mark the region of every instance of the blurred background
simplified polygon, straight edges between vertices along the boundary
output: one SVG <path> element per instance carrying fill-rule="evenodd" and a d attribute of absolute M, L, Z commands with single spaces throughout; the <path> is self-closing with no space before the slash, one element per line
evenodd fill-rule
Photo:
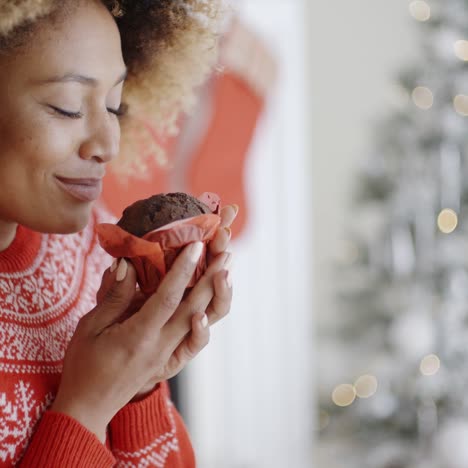
<path fill-rule="evenodd" d="M 468 107 L 468 0 L 373 0 L 320 2 L 316 0 L 237 0 L 223 30 L 219 68 L 201 90 L 196 112 L 181 120 L 181 134 L 167 142 L 169 158 L 165 167 L 153 166 L 150 181 L 116 189 L 116 180 L 108 179 L 107 201 L 117 214 L 130 201 L 160 191 L 217 192 L 225 203 L 237 203 L 241 209 L 233 230 L 235 296 L 230 316 L 213 327 L 210 344 L 171 385 L 173 398 L 188 424 L 200 468 L 468 468 L 468 365 L 468 226 L 465 215 L 468 207 L 467 125 Z"/>

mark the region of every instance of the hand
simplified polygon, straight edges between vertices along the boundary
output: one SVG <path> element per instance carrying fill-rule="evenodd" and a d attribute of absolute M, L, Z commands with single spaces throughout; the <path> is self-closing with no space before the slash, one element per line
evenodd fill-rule
<path fill-rule="evenodd" d="M 208 246 L 208 265 L 218 255 L 226 251 L 231 238 L 231 231 L 230 227 L 235 219 L 239 209 L 237 205 L 228 205 L 221 209 L 221 223 L 215 236 Z"/>
<path fill-rule="evenodd" d="M 207 329 L 200 326 L 201 316 L 198 306 L 186 298 L 184 307 L 180 307 L 182 297 L 195 269 L 198 259 L 195 254 L 200 252 L 199 243 L 194 243 L 184 249 L 178 257 L 157 290 L 136 313 L 122 321 L 121 316 L 126 312 L 134 297 L 136 288 L 136 272 L 131 265 L 122 258 L 117 269 L 110 273 L 114 282 L 100 303 L 89 313 L 81 319 L 66 352 L 60 386 L 52 410 L 68 414 L 97 435 L 104 443 L 106 427 L 117 411 L 127 404 L 149 380 L 160 382 L 174 376 L 207 340 Z M 226 256 L 218 258 L 213 264 L 212 270 L 219 268 Z M 196 323 L 192 338 L 183 341 L 187 332 Z M 198 282 L 202 284 L 208 279 L 204 277 Z M 198 312 L 194 320 L 193 313 Z"/>
<path fill-rule="evenodd" d="M 209 341 L 209 328 L 205 329 L 200 328 L 200 317 L 206 314 L 209 326 L 220 320 L 228 314 L 232 298 L 232 286 L 229 271 L 231 259 L 231 254 L 225 254 L 232 234 L 230 228 L 238 212 L 238 206 L 229 204 L 220 211 L 221 221 L 220 226 L 213 240 L 208 244 L 208 270 L 184 300 L 177 311 L 181 316 L 192 317 L 192 322 L 183 342 L 178 349 L 177 353 L 179 365 L 175 367 L 181 371 L 187 361 L 196 356 Z M 137 401 L 143 398 L 153 391 L 157 385 L 156 379 L 150 379 L 138 392 L 133 401 Z M 135 295 L 135 304 L 144 300 L 142 293 Z M 198 312 L 193 315 L 193 311 Z"/>
<path fill-rule="evenodd" d="M 208 243 L 207 264 L 211 265 L 218 256 L 226 252 L 231 238 L 231 231 L 230 227 L 235 219 L 239 209 L 237 205 L 227 205 L 221 209 L 220 218 L 221 216 L 221 223 L 212 241 Z M 141 308 L 147 298 L 137 287 L 134 296 L 128 307 L 126 312 L 121 316 L 120 320 L 123 321 Z M 100 303 L 113 283 L 113 275 L 111 275 L 113 268 L 117 266 L 117 258 L 111 269 L 106 271 L 104 274 L 101 286 L 97 293 L 97 303 Z M 210 313 L 210 325 L 216 322 L 216 315 Z M 225 265 L 225 269 L 228 269 L 229 265 Z"/>

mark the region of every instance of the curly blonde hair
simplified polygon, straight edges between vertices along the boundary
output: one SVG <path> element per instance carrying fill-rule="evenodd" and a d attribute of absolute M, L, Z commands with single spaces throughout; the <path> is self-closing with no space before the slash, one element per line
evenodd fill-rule
<path fill-rule="evenodd" d="M 189 113 L 195 103 L 195 88 L 202 84 L 216 63 L 220 21 L 226 10 L 224 0 L 95 0 L 102 2 L 114 17 L 121 35 L 123 56 L 129 72 L 123 93 L 123 102 L 127 110 L 121 118 L 122 133 L 120 155 L 112 164 L 113 170 L 120 176 L 131 175 L 140 176 L 144 174 L 146 158 L 157 158 L 161 166 L 165 164 L 164 138 L 177 134 L 177 119 L 181 113 Z M 0 51 L 22 43 L 37 22 L 57 16 L 76 5 L 77 1 L 51 0 L 0 0 Z"/>

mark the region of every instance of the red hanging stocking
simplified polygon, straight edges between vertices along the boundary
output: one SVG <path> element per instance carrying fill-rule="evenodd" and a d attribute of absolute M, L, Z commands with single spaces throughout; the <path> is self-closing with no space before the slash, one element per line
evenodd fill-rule
<path fill-rule="evenodd" d="M 226 73 L 214 80 L 212 120 L 203 140 L 194 154 L 187 173 L 188 187 L 188 192 L 195 194 L 208 190 L 218 194 L 224 203 L 236 203 L 240 208 L 238 216 L 232 227 L 233 237 L 237 236 L 243 228 L 247 220 L 248 212 L 244 179 L 244 169 L 249 147 L 253 136 L 257 121 L 263 107 L 263 99 L 256 95 L 248 86 L 245 81 L 232 74 Z"/>

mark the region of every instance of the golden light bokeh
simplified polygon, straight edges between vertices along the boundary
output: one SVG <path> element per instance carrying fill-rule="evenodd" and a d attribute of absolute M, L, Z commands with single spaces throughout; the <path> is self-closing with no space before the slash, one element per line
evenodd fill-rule
<path fill-rule="evenodd" d="M 356 391 L 353 385 L 347 384 L 341 384 L 335 388 L 332 395 L 332 399 L 334 403 L 338 406 L 343 407 L 350 406 L 354 401 L 356 397 Z"/>
<path fill-rule="evenodd" d="M 460 60 L 464 61 L 468 61 L 468 41 L 466 40 L 459 40 L 455 42 L 454 47 L 455 54 Z"/>
<path fill-rule="evenodd" d="M 429 5 L 426 1 L 420 0 L 410 2 L 409 9 L 411 15 L 417 20 L 423 22 L 428 21 L 431 16 L 431 9 Z"/>
<path fill-rule="evenodd" d="M 412 94 L 412 98 L 415 105 L 421 109 L 426 110 L 430 109 L 433 106 L 434 98 L 432 91 L 428 87 L 418 86 L 413 90 Z"/>
<path fill-rule="evenodd" d="M 449 234 L 453 232 L 457 228 L 458 224 L 458 215 L 454 210 L 450 209 L 443 209 L 440 213 L 437 220 L 438 227 L 441 232 L 445 234 Z"/>
<path fill-rule="evenodd" d="M 423 375 L 427 376 L 431 376 L 436 374 L 440 369 L 440 367 L 441 363 L 439 358 L 434 353 L 423 358 L 420 365 L 420 370 Z"/>
<path fill-rule="evenodd" d="M 460 94 L 455 97 L 453 102 L 454 106 L 455 109 L 457 113 L 463 116 L 468 116 L 468 96 L 461 94 Z"/>
<path fill-rule="evenodd" d="M 359 398 L 369 398 L 375 394 L 377 390 L 378 386 L 378 382 L 376 377 L 372 375 L 363 375 L 357 379 L 354 385 L 356 393 Z"/>

